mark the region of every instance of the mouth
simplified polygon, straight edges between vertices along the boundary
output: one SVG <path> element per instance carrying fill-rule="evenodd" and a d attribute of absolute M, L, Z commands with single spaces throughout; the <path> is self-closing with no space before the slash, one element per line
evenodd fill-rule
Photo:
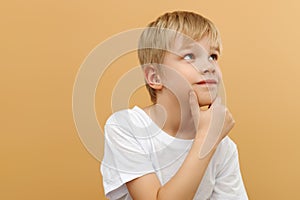
<path fill-rule="evenodd" d="M 203 80 L 197 83 L 199 85 L 217 85 L 218 83 L 218 81 L 214 79 L 205 79 L 207 80 Z"/>

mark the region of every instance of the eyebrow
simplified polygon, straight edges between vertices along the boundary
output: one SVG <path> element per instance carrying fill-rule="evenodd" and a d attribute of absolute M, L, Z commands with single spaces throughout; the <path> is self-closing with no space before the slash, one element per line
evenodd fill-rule
<path fill-rule="evenodd" d="M 220 51 L 219 47 L 214 46 L 209 49 L 212 51 L 218 51 L 216 52 L 220 53 Z"/>
<path fill-rule="evenodd" d="M 180 48 L 180 50 L 185 50 L 190 49 L 196 46 L 196 43 L 190 43 L 186 44 L 182 44 Z"/>
<path fill-rule="evenodd" d="M 204 49 L 205 49 L 203 46 L 197 43 L 188 43 L 190 44 L 182 45 L 180 49 L 181 50 L 187 50 L 192 49 L 199 46 Z M 220 50 L 218 46 L 210 46 L 210 52 L 215 51 L 219 53 L 220 55 Z"/>

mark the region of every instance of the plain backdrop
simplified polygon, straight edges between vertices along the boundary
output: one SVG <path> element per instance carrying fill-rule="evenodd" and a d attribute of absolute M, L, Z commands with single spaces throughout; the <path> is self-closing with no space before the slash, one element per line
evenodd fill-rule
<path fill-rule="evenodd" d="M 178 10 L 188 10 L 197 12 L 211 19 L 221 31 L 224 49 L 220 61 L 227 93 L 227 103 L 236 121 L 236 125 L 230 135 L 238 145 L 241 169 L 244 180 L 250 199 L 265 200 L 299 199 L 300 139 L 299 132 L 300 116 L 299 91 L 300 81 L 299 77 L 300 69 L 299 61 L 300 31 L 299 21 L 300 17 L 300 2 L 295 0 L 276 0 L 254 1 L 234 0 L 229 1 L 161 0 L 144 1 L 132 0 L 125 1 L 69 0 L 11 0 L 2 2 L 0 8 L 0 95 L 0 134 L 0 199 L 11 200 L 24 199 L 28 200 L 49 199 L 95 200 L 104 199 L 101 175 L 99 169 L 100 163 L 90 155 L 78 137 L 72 114 L 72 91 L 76 75 L 84 59 L 94 47 L 113 35 L 130 29 L 143 27 L 164 12 Z M 100 80 L 95 99 L 99 126 L 103 127 L 106 119 L 111 113 L 111 90 L 122 75 L 138 64 L 135 51 L 115 61 Z M 143 86 L 131 96 L 128 106 L 138 105 L 143 106 L 151 103 Z"/>

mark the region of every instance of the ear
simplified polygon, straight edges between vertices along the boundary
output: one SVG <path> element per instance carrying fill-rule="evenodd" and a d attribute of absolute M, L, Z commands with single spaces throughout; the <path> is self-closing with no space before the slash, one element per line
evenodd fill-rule
<path fill-rule="evenodd" d="M 162 89 L 163 85 L 162 85 L 160 76 L 158 72 L 157 68 L 152 65 L 146 65 L 148 66 L 144 66 L 143 70 L 145 79 L 149 86 L 154 89 L 158 90 Z"/>

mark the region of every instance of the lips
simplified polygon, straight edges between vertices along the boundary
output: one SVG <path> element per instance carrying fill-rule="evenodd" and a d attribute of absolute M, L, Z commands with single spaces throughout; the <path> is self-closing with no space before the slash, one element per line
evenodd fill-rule
<path fill-rule="evenodd" d="M 203 80 L 197 83 L 199 85 L 203 85 L 210 84 L 208 85 L 212 84 L 216 84 L 219 82 L 217 80 L 213 79 L 205 79 L 207 80 Z"/>

